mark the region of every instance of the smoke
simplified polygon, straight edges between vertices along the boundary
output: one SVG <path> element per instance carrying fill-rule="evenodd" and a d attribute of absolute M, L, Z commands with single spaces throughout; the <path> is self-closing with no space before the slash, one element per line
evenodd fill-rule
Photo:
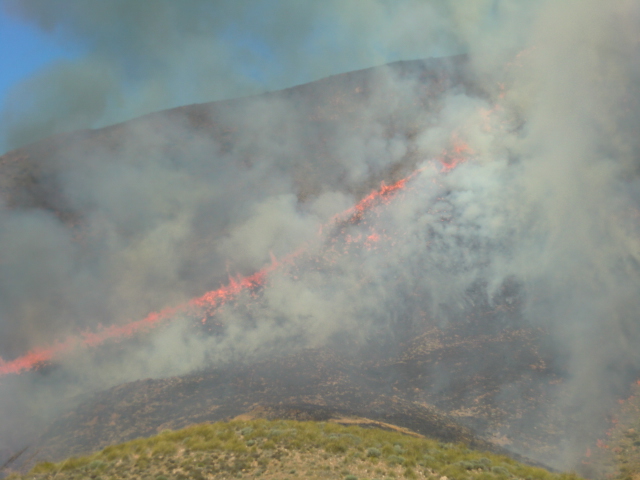
<path fill-rule="evenodd" d="M 2 0 L 5 9 L 49 32 L 61 42 L 69 42 L 90 52 L 85 61 L 57 63 L 16 88 L 9 96 L 3 116 L 5 149 L 14 148 L 53 134 L 82 128 L 103 126 L 151 112 L 176 106 L 248 95 L 304 83 L 333 74 L 387 63 L 394 60 L 456 53 L 457 45 L 444 15 L 446 8 L 439 2 L 408 1 L 399 5 L 388 1 L 373 2 L 368 5 L 352 5 L 334 0 L 311 6 L 293 0 L 277 1 L 268 0 L 232 2 L 189 0 L 180 4 L 165 0 L 150 5 L 143 1 L 119 0 L 96 6 L 72 0 L 53 3 L 44 1 Z"/>
<path fill-rule="evenodd" d="M 425 97 L 425 79 L 395 68 L 379 69 L 357 95 L 329 82 L 326 97 L 313 99 L 316 89 L 269 95 L 203 109 L 205 125 L 225 125 L 216 135 L 205 134 L 188 116 L 150 117 L 112 128 L 99 145 L 87 132 L 34 167 L 50 207 L 4 208 L 0 213 L 0 354 L 6 360 L 70 334 L 132 320 L 217 287 L 230 274 L 249 274 L 302 248 L 295 262 L 271 273 L 260 296 L 245 291 L 237 303 L 222 306 L 216 317 L 227 326 L 223 335 L 199 335 L 187 315 L 108 356 L 80 350 L 64 358 L 49 376 L 16 378 L 1 384 L 1 418 L 16 418 L 20 398 L 30 398 L 23 410 L 46 420 L 77 395 L 133 379 L 180 374 L 214 364 L 341 341 L 358 350 L 376 338 L 401 339 L 401 322 L 414 321 L 418 310 L 428 309 L 428 319 L 443 326 L 464 315 L 473 290 L 493 302 L 511 282 L 520 286 L 523 318 L 530 325 L 544 327 L 566 359 L 567 383 L 563 407 L 577 410 L 581 425 L 568 432 L 561 458 L 547 459 L 567 467 L 580 453 L 582 433 L 596 430 L 615 397 L 640 366 L 636 347 L 640 332 L 638 185 L 639 8 L 633 1 L 580 1 L 366 2 L 140 2 L 128 0 L 101 3 L 4 0 L 3 7 L 62 39 L 85 46 L 90 54 L 81 62 L 57 64 L 15 88 L 2 115 L 7 149 L 57 133 L 105 125 L 167 107 L 247 95 L 400 59 L 467 53 L 462 85 L 433 80 Z M 337 224 L 331 220 L 394 172 L 407 173 L 419 169 L 399 196 L 358 223 Z M 77 216 L 80 227 L 70 228 L 61 211 Z M 432 67 L 451 74 L 457 69 L 445 62 Z M 443 173 L 442 158 L 458 165 Z"/>

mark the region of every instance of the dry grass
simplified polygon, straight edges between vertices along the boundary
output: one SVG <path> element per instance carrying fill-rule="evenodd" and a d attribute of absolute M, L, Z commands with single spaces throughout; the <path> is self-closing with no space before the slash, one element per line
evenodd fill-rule
<path fill-rule="evenodd" d="M 78 480 L 82 479 L 101 480 L 129 479 L 134 480 L 205 480 L 237 478 L 285 479 L 375 479 L 402 478 L 440 480 L 445 477 L 449 480 L 578 480 L 575 474 L 554 474 L 545 470 L 521 464 L 507 457 L 470 450 L 464 445 L 448 444 L 379 429 L 315 422 L 251 420 L 197 425 L 178 431 L 166 431 L 155 437 L 135 440 L 110 447 L 87 457 L 71 458 L 59 463 L 39 463 L 26 475 L 11 474 L 11 480 Z"/>

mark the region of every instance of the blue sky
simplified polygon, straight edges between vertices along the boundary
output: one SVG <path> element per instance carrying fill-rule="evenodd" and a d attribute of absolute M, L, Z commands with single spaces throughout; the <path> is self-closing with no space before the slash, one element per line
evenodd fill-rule
<path fill-rule="evenodd" d="M 72 59 L 80 55 L 79 51 L 74 51 L 58 43 L 53 36 L 48 36 L 34 27 L 8 15 L 0 7 L 0 110 L 4 104 L 4 101 L 11 87 L 28 77 L 44 66 L 59 59 Z"/>
<path fill-rule="evenodd" d="M 420 0 L 408 0 L 405 6 L 389 13 L 385 0 L 370 3 L 375 7 L 344 7 L 340 0 L 315 3 L 292 0 L 252 0 L 214 3 L 207 0 L 192 0 L 190 9 L 173 0 L 132 2 L 127 0 L 41 2 L 0 0 L 0 153 L 60 133 L 85 128 L 98 128 L 148 113 L 181 105 L 226 99 L 279 89 L 311 81 L 330 75 L 398 60 L 459 53 L 457 40 L 449 31 L 449 21 L 432 8 L 409 9 L 410 5 L 426 5 Z M 25 5 L 20 12 L 35 23 L 30 24 L 3 12 L 3 5 Z M 58 29 L 49 34 L 45 28 L 54 25 Z"/>

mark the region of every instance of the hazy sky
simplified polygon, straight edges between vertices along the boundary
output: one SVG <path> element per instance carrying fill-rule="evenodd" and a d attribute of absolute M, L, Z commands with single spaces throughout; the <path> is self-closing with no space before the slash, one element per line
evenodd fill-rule
<path fill-rule="evenodd" d="M 38 0 L 0 0 L 0 49 L 2 72 L 0 85 L 0 151 L 6 151 L 57 133 L 85 128 L 96 128 L 175 106 L 239 97 L 301 84 L 331 75 L 401 60 L 449 55 L 467 49 L 456 33 L 458 26 L 470 23 L 481 24 L 493 16 L 492 0 L 484 0 L 474 7 L 457 10 L 442 0 L 409 0 L 397 4 L 383 0 L 372 2 L 299 2 L 290 0 L 220 1 L 188 0 L 182 2 L 158 1 L 151 5 L 143 1 L 80 2 L 72 0 L 49 2 Z"/>
<path fill-rule="evenodd" d="M 45 66 L 62 59 L 72 59 L 82 54 L 80 50 L 71 46 L 60 43 L 53 35 L 49 35 L 28 24 L 24 21 L 8 15 L 4 8 L 0 10 L 0 110 L 4 104 L 10 89 Z"/>

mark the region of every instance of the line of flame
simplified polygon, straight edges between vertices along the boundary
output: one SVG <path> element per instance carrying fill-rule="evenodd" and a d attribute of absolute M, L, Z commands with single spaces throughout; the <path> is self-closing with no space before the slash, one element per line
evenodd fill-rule
<path fill-rule="evenodd" d="M 3 361 L 0 357 L 0 376 L 11 374 L 18 374 L 35 368 L 54 359 L 55 357 L 79 347 L 96 347 L 109 340 L 130 337 L 137 333 L 152 329 L 160 323 L 177 315 L 191 313 L 198 309 L 204 310 L 206 314 L 203 323 L 206 319 L 206 315 L 212 315 L 218 308 L 234 298 L 244 290 L 251 290 L 263 285 L 268 275 L 279 268 L 284 264 L 291 263 L 302 251 L 297 251 L 278 261 L 272 258 L 272 263 L 251 275 L 244 277 L 230 277 L 227 284 L 180 305 L 166 308 L 158 312 L 151 312 L 145 318 L 122 325 L 113 325 L 101 328 L 95 332 L 84 332 L 77 336 L 71 336 L 48 347 L 33 349 L 21 356 L 11 361 Z M 382 199 L 388 198 L 406 185 L 407 181 L 418 172 L 414 172 L 408 177 L 400 180 L 391 185 L 387 185 L 383 182 L 378 190 L 373 191 L 354 206 L 333 218 L 333 222 L 352 220 L 354 215 L 359 215 L 376 205 Z"/>

